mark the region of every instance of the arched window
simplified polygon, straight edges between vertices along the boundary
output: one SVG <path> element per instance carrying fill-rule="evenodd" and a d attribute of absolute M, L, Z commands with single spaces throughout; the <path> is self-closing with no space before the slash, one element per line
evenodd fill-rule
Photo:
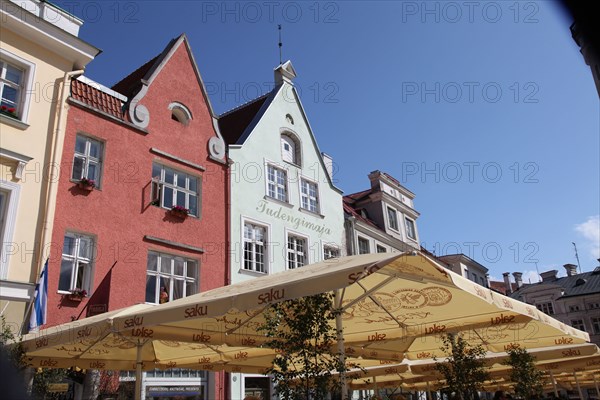
<path fill-rule="evenodd" d="M 186 126 L 187 126 L 192 118 L 192 114 L 186 106 L 181 103 L 177 102 L 172 102 L 168 107 L 171 112 L 171 117 L 172 119 L 181 123 Z"/>
<path fill-rule="evenodd" d="M 288 132 L 281 133 L 281 150 L 282 156 L 282 160 L 296 165 L 301 166 L 301 148 L 300 143 L 296 136 Z"/>

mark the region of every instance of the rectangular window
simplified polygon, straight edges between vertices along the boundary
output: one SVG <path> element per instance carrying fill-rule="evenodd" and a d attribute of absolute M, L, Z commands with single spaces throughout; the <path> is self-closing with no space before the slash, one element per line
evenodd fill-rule
<path fill-rule="evenodd" d="M 323 248 L 324 254 L 324 258 L 325 260 L 334 258 L 338 258 L 340 257 L 340 253 L 339 249 L 336 248 L 331 246 L 324 246 L 324 250 Z"/>
<path fill-rule="evenodd" d="M 570 305 L 569 307 L 569 311 L 572 312 L 579 311 L 579 305 Z"/>
<path fill-rule="evenodd" d="M 377 253 L 386 253 L 387 251 L 388 250 L 384 247 L 380 245 L 377 245 L 376 248 Z"/>
<path fill-rule="evenodd" d="M 594 334 L 600 334 L 600 317 L 592 317 L 591 320 L 592 325 Z"/>
<path fill-rule="evenodd" d="M 536 306 L 538 309 L 546 314 L 550 315 L 554 314 L 553 306 L 552 303 L 548 302 L 550 303 L 542 303 L 536 304 Z"/>
<path fill-rule="evenodd" d="M 405 216 L 405 220 L 406 232 L 408 237 L 414 240 L 416 240 L 416 234 L 415 230 L 414 221 L 406 217 Z"/>
<path fill-rule="evenodd" d="M 285 202 L 289 201 L 288 200 L 287 193 L 287 175 L 285 170 L 276 167 L 272 165 L 267 165 L 267 195 L 272 198 Z"/>
<path fill-rule="evenodd" d="M 307 250 L 306 239 L 300 237 L 289 235 L 288 238 L 287 243 L 288 269 L 294 269 L 300 267 L 306 264 L 307 258 Z"/>
<path fill-rule="evenodd" d="M 301 207 L 312 212 L 319 213 L 319 206 L 318 189 L 317 184 L 304 179 L 301 179 Z"/>
<path fill-rule="evenodd" d="M 264 273 L 266 272 L 265 261 L 266 245 L 267 241 L 266 228 L 262 226 L 257 225 L 246 222 L 244 225 L 244 236 L 243 240 L 244 244 L 244 260 L 243 269 L 253 271 Z"/>
<path fill-rule="evenodd" d="M 92 277 L 92 263 L 94 251 L 94 242 L 91 237 L 72 233 L 66 233 L 64 239 L 60 272 L 58 290 L 63 291 L 71 291 L 77 289 L 82 289 L 90 293 Z"/>
<path fill-rule="evenodd" d="M 146 302 L 151 303 L 163 303 L 195 294 L 197 292 L 199 271 L 197 261 L 177 256 L 150 251 L 148 254 L 146 288 Z"/>
<path fill-rule="evenodd" d="M 100 187 L 101 180 L 103 148 L 103 143 L 89 137 L 77 134 L 76 139 L 72 174 L 71 178 L 78 181 L 84 178 L 94 181 L 96 187 Z"/>
<path fill-rule="evenodd" d="M 0 60 L 0 88 L 1 110 L 2 114 L 8 115 L 20 119 L 21 115 L 20 105 L 23 92 L 24 78 L 24 70 L 3 60 Z"/>
<path fill-rule="evenodd" d="M 387 210 L 389 227 L 394 230 L 398 231 L 398 223 L 397 214 L 396 210 L 389 207 L 387 207 Z"/>
<path fill-rule="evenodd" d="M 575 328 L 580 330 L 585 331 L 585 326 L 582 319 L 573 319 L 575 320 L 571 320 L 571 326 Z"/>
<path fill-rule="evenodd" d="M 199 217 L 201 205 L 200 200 L 201 181 L 198 177 L 185 173 L 157 163 L 153 163 L 152 170 L 153 183 L 152 188 L 152 192 L 153 204 L 165 208 L 170 209 L 175 206 L 179 206 L 187 209 L 189 215 Z"/>
<path fill-rule="evenodd" d="M 358 240 L 358 248 L 359 254 L 369 254 L 370 252 L 369 240 L 359 237 Z"/>

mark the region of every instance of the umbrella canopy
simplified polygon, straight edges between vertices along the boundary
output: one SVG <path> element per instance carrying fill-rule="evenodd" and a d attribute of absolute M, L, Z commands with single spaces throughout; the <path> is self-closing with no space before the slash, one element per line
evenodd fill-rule
<path fill-rule="evenodd" d="M 120 368 L 124 365 L 152 368 L 184 367 L 211 370 L 223 369 L 235 372 L 262 371 L 273 364 L 274 351 L 260 347 L 267 340 L 259 328 L 263 322 L 263 311 L 273 303 L 321 293 L 335 293 L 335 307 L 343 310 L 334 325 L 342 328 L 343 335 L 338 336 L 338 346 L 354 362 L 365 360 L 401 361 L 405 358 L 414 359 L 442 357 L 440 336 L 447 332 L 461 332 L 491 352 L 500 352 L 511 346 L 541 347 L 589 342 L 588 334 L 566 325 L 542 313 L 533 307 L 489 290 L 446 269 L 431 258 L 418 252 L 398 254 L 372 254 L 339 258 L 201 293 L 157 306 L 143 305 L 70 323 L 25 336 L 23 345 L 34 366 L 59 366 L 66 359 L 66 363 L 84 368 L 100 368 L 98 360 L 108 369 Z"/>

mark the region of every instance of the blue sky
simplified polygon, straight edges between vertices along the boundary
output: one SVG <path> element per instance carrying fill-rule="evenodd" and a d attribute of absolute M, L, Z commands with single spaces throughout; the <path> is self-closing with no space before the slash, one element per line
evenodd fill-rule
<path fill-rule="evenodd" d="M 493 278 L 501 279 L 502 272 L 525 271 L 525 280 L 536 281 L 535 271 L 557 269 L 564 276 L 563 263 L 577 263 L 572 242 L 577 244 L 582 270 L 587 271 L 598 265 L 600 197 L 599 99 L 590 72 L 569 32 L 570 20 L 558 3 L 550 1 L 528 2 L 450 2 L 446 1 L 364 2 L 196 2 L 192 1 L 98 2 L 58 1 L 60 5 L 86 20 L 79 37 L 104 50 L 88 67 L 86 75 L 108 87 L 163 50 L 168 41 L 182 33 L 187 33 L 215 111 L 221 113 L 266 92 L 273 83 L 272 69 L 279 63 L 277 24 L 283 24 L 283 60 L 291 59 L 299 75 L 295 81 L 321 150 L 333 156 L 336 166 L 336 184 L 348 194 L 368 188 L 368 172 L 378 169 L 390 173 L 416 194 L 415 207 L 421 214 L 418 225 L 422 245 L 439 255 L 463 252 L 489 268 Z"/>

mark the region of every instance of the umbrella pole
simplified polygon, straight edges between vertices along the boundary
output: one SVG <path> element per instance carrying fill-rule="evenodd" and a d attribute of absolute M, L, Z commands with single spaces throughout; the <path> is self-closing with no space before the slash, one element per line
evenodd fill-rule
<path fill-rule="evenodd" d="M 573 371 L 573 376 L 574 376 L 578 391 L 580 398 L 580 399 L 584 399 L 583 394 L 578 380 L 577 375 L 575 371 Z"/>
<path fill-rule="evenodd" d="M 433 398 L 431 397 L 430 384 L 428 380 L 426 383 L 426 398 L 427 400 L 431 400 Z"/>
<path fill-rule="evenodd" d="M 594 372 L 592 375 L 593 377 L 596 390 L 598 396 L 600 397 L 600 390 L 597 379 L 596 380 L 596 375 Z"/>
<path fill-rule="evenodd" d="M 556 381 L 555 379 L 552 371 L 550 371 L 549 370 L 554 392 L 554 393 L 557 399 L 559 397 L 558 393 Z"/>
<path fill-rule="evenodd" d="M 136 372 L 135 395 L 135 400 L 143 400 L 141 391 L 142 387 L 142 350 L 143 344 L 138 341 L 136 352 Z"/>
<path fill-rule="evenodd" d="M 346 400 L 348 397 L 348 389 L 346 377 L 345 365 L 345 352 L 343 330 L 343 324 L 341 310 L 342 312 L 342 300 L 340 290 L 335 290 L 335 307 L 337 311 L 336 316 L 336 324 L 337 342 L 339 355 L 339 359 L 340 363 L 343 367 L 342 371 L 340 371 L 340 384 L 341 388 L 342 400 Z"/>

